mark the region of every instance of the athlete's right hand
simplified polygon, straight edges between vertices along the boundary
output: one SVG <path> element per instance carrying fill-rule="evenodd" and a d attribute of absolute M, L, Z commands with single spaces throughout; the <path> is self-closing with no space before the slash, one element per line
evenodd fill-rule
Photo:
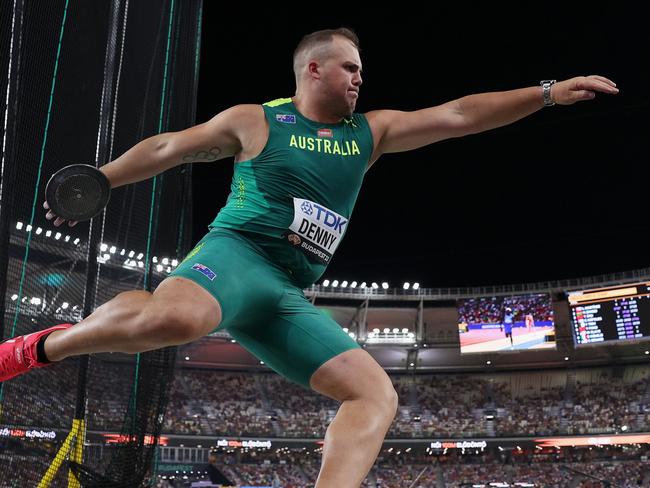
<path fill-rule="evenodd" d="M 49 205 L 46 200 L 43 204 L 44 209 L 48 210 L 46 217 L 47 220 L 52 220 L 54 217 L 54 226 L 58 227 L 59 226 L 66 220 L 62 218 L 57 216 L 56 215 L 50 208 Z M 75 226 L 77 223 L 77 221 L 68 221 L 68 226 L 71 227 Z"/>

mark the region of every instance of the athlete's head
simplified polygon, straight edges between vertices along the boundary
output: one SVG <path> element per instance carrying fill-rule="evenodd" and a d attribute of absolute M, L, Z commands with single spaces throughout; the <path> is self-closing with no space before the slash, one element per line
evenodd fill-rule
<path fill-rule="evenodd" d="M 349 117 L 355 109 L 361 83 L 361 67 L 359 41 L 357 35 L 351 30 L 347 28 L 338 28 L 318 31 L 307 35 L 300 41 L 294 52 L 293 64 L 297 88 L 297 92 L 309 91 L 319 99 L 325 102 L 341 117 Z"/>

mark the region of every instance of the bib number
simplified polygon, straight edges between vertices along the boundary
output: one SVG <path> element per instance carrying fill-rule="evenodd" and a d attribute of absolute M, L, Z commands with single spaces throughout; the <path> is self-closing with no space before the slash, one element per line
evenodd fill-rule
<path fill-rule="evenodd" d="M 293 198 L 294 208 L 294 219 L 285 236 L 291 244 L 297 247 L 309 258 L 325 265 L 329 263 L 342 238 L 348 223 L 348 219 L 317 203 L 305 199 Z"/>

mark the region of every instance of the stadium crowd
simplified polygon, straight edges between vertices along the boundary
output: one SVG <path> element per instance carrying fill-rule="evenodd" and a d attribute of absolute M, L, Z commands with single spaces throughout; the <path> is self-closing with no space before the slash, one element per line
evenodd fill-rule
<path fill-rule="evenodd" d="M 390 375 L 399 396 L 399 409 L 388 433 L 388 438 L 442 438 L 595 434 L 650 431 L 650 367 L 631 366 L 616 375 L 608 368 L 583 371 L 556 371 L 484 375 Z M 162 432 L 173 434 L 269 437 L 293 437 L 322 438 L 338 407 L 337 402 L 291 383 L 275 374 L 228 372 L 181 368 L 174 375 Z M 4 396 L 20 398 L 29 405 L 38 407 L 12 412 L 12 424 L 22 426 L 68 428 L 74 411 L 76 388 L 76 363 L 58 365 L 66 374 L 48 376 L 48 381 L 37 382 L 18 379 L 6 389 Z M 120 431 L 130 404 L 132 384 L 122 379 L 133 374 L 132 366 L 96 360 L 89 369 L 87 414 L 89 430 Z M 42 372 L 36 370 L 33 379 Z"/>
<path fill-rule="evenodd" d="M 466 375 L 443 375 L 391 376 L 400 398 L 399 409 L 387 437 L 400 438 L 433 438 L 526 435 L 588 434 L 645 431 L 650 430 L 650 384 L 646 373 L 628 378 L 615 378 L 604 369 L 605 374 L 593 376 L 591 384 L 575 380 L 567 373 L 553 373 L 552 382 L 543 372 L 529 373 L 526 385 L 511 375 L 502 374 L 497 378 Z M 178 373 L 173 388 L 165 426 L 166 432 L 173 433 L 241 436 L 322 437 L 338 407 L 337 402 L 301 388 L 276 375 L 204 372 L 187 369 Z M 189 397 L 187 391 L 195 392 Z M 180 388 L 179 383 L 189 388 Z"/>
<path fill-rule="evenodd" d="M 645 447 L 612 448 L 588 449 L 566 448 L 559 452 L 554 449 L 498 453 L 487 451 L 462 454 L 457 451 L 446 455 L 441 453 L 431 454 L 401 452 L 382 450 L 375 464 L 361 486 L 365 488 L 395 488 L 402 487 L 425 488 L 464 488 L 474 486 L 529 486 L 541 488 L 607 488 L 605 480 L 620 488 L 650 487 L 650 467 L 647 461 L 648 451 Z M 220 471 L 236 486 L 266 486 L 288 488 L 313 488 L 319 469 L 319 459 L 317 455 L 297 449 L 282 451 L 218 453 Z M 174 479 L 160 480 L 158 487 L 166 488 L 180 486 Z M 204 474 L 196 479 L 206 479 Z"/>

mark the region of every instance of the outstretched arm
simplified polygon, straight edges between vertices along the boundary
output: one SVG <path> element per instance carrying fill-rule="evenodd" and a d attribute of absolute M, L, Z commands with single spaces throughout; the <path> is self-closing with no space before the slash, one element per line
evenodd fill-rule
<path fill-rule="evenodd" d="M 262 110 L 259 105 L 238 105 L 223 111 L 208 121 L 181 131 L 158 134 L 142 141 L 131 148 L 118 158 L 99 168 L 108 177 L 112 188 L 147 179 L 178 165 L 195 162 L 210 162 L 236 155 L 242 150 L 244 143 L 247 139 L 246 130 L 260 117 Z"/>
<path fill-rule="evenodd" d="M 544 106 L 543 101 L 542 86 L 499 92 L 485 93 L 467 96 L 441 105 L 412 112 L 381 110 L 369 112 L 367 116 L 375 142 L 375 146 L 371 164 L 384 153 L 402 152 L 418 148 L 442 140 L 477 133 L 509 124 L 537 111 Z M 612 94 L 618 93 L 615 83 L 603 76 L 594 75 L 585 77 L 577 77 L 555 83 L 551 88 L 551 100 L 560 105 L 570 105 L 578 101 L 594 99 L 596 92 Z"/>
<path fill-rule="evenodd" d="M 112 188 L 148 179 L 178 165 L 195 162 L 210 162 L 237 155 L 245 149 L 251 139 L 250 129 L 258 127 L 264 121 L 263 110 L 260 105 L 237 105 L 220 113 L 207 122 L 176 132 L 162 133 L 148 138 L 138 143 L 116 159 L 99 168 L 107 177 Z M 54 219 L 54 225 L 58 226 L 65 221 L 57 216 L 50 209 L 46 201 L 43 208 L 49 210 L 45 216 L 49 220 Z M 77 222 L 69 222 L 70 226 Z"/>

